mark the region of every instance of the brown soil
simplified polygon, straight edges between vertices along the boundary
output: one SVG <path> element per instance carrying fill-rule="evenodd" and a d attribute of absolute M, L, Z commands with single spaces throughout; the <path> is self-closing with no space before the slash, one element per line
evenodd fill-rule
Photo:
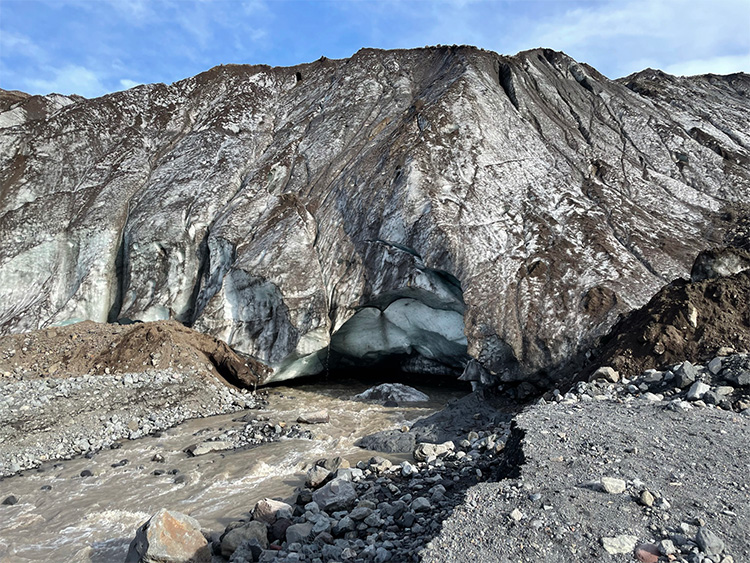
<path fill-rule="evenodd" d="M 126 325 L 104 324 L 86 321 L 78 324 L 0 337 L 0 373 L 6 377 L 15 374 L 62 377 L 89 374 L 139 372 L 170 368 L 210 372 L 236 385 L 249 386 L 261 383 L 270 370 L 262 363 L 250 357 L 239 355 L 223 342 L 188 328 L 174 321 L 164 321 Z"/>
<path fill-rule="evenodd" d="M 661 289 L 648 304 L 622 318 L 603 339 L 589 366 L 582 375 L 587 377 L 597 366 L 610 365 L 625 376 L 634 376 L 648 369 L 661 369 L 685 360 L 700 362 L 714 358 L 724 347 L 739 352 L 750 352 L 750 269 L 730 276 L 694 282 L 678 279 Z"/>

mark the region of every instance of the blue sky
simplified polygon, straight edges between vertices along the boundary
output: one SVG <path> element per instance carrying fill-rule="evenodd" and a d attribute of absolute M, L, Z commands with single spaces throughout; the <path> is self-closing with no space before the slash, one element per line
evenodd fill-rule
<path fill-rule="evenodd" d="M 614 79 L 651 66 L 675 74 L 750 72 L 750 0 L 330 0 L 0 0 L 0 87 L 40 94 L 55 92 L 91 97 L 143 83 L 176 81 L 223 63 L 290 65 L 311 61 L 320 57 L 347 58 L 362 47 L 407 48 L 439 44 L 471 44 L 505 54 L 536 47 L 547 47 L 563 51 Z"/>

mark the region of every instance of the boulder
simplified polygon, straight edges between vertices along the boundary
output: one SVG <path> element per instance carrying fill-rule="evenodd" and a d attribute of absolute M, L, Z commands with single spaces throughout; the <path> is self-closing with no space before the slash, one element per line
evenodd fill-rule
<path fill-rule="evenodd" d="M 399 430 L 385 430 L 363 437 L 356 442 L 356 445 L 365 449 L 387 453 L 406 453 L 413 452 L 415 447 L 416 439 L 414 434 L 410 432 L 402 432 Z"/>
<path fill-rule="evenodd" d="M 317 488 L 322 485 L 331 477 L 332 473 L 324 467 L 315 464 L 307 473 L 305 486 L 309 488 Z"/>
<path fill-rule="evenodd" d="M 416 461 L 425 461 L 432 457 L 437 457 L 447 452 L 454 451 L 455 447 L 453 441 L 447 441 L 441 444 L 421 443 L 417 445 L 413 452 L 413 456 Z"/>
<path fill-rule="evenodd" d="M 608 366 L 602 366 L 595 371 L 590 378 L 590 382 L 599 379 L 603 379 L 610 382 L 615 383 L 619 381 L 620 377 L 619 373 L 613 368 Z"/>
<path fill-rule="evenodd" d="M 354 398 L 361 401 L 392 402 L 398 403 L 421 402 L 429 401 L 429 396 L 412 387 L 398 383 L 386 383 L 371 388 L 355 396 Z"/>
<path fill-rule="evenodd" d="M 125 563 L 211 563 L 211 552 L 207 541 L 201 532 L 199 522 L 192 517 L 165 509 L 161 509 L 137 530 L 135 539 L 131 542 Z"/>
<path fill-rule="evenodd" d="M 240 545 L 248 540 L 256 539 L 262 548 L 266 549 L 269 544 L 267 534 L 267 527 L 265 523 L 260 521 L 251 521 L 232 528 L 225 532 L 221 537 L 220 543 L 222 556 L 229 558 Z"/>
<path fill-rule="evenodd" d="M 290 525 L 286 530 L 286 541 L 289 543 L 298 543 L 304 541 L 310 537 L 314 526 L 313 522 L 306 522 Z"/>
<path fill-rule="evenodd" d="M 710 386 L 699 380 L 693 383 L 687 393 L 686 399 L 694 401 L 701 399 L 703 399 L 706 393 L 710 391 Z"/>
<path fill-rule="evenodd" d="M 230 442 L 222 441 L 208 441 L 188 446 L 184 451 L 193 457 L 203 455 L 215 451 L 221 451 L 230 449 L 234 446 Z"/>
<path fill-rule="evenodd" d="M 688 361 L 685 361 L 674 370 L 675 377 L 673 381 L 676 386 L 682 389 L 691 385 L 696 381 L 698 374 L 693 364 Z"/>
<path fill-rule="evenodd" d="M 327 410 L 321 410 L 313 412 L 299 415 L 297 419 L 297 423 L 312 424 L 320 424 L 327 423 L 331 420 L 329 414 Z"/>
<path fill-rule="evenodd" d="M 279 517 L 287 517 L 291 515 L 294 509 L 287 503 L 268 498 L 265 498 L 257 502 L 252 512 L 253 519 L 259 521 L 269 524 L 273 524 Z"/>
<path fill-rule="evenodd" d="M 327 512 L 334 512 L 340 510 L 345 510 L 352 506 L 357 497 L 357 494 L 353 486 L 349 481 L 339 478 L 331 481 L 313 493 L 313 501 L 317 503 L 321 509 Z"/>

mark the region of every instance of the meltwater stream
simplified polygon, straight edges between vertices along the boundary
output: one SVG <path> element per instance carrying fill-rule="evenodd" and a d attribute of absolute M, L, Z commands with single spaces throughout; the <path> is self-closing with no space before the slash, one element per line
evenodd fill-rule
<path fill-rule="evenodd" d="M 189 514 L 197 519 L 205 530 L 222 531 L 228 523 L 247 514 L 258 500 L 265 497 L 286 497 L 303 484 L 306 467 L 321 457 L 343 456 L 353 463 L 374 455 L 353 445 L 363 435 L 406 424 L 443 408 L 447 403 L 466 394 L 464 389 L 416 386 L 430 397 L 430 401 L 412 406 L 387 407 L 351 400 L 370 386 L 360 381 L 338 381 L 321 386 L 276 387 L 269 390 L 268 408 L 188 421 L 163 433 L 160 437 L 149 436 L 133 441 L 124 441 L 120 449 L 100 451 L 92 459 L 80 458 L 45 465 L 42 471 L 30 471 L 0 482 L 0 499 L 12 494 L 18 498 L 18 504 L 3 507 L 3 517 L 0 521 L 0 562 L 53 561 L 110 562 L 123 561 L 138 526 L 162 507 Z M 304 426 L 313 432 L 313 439 L 284 439 L 249 449 L 214 452 L 190 458 L 183 450 L 192 444 L 245 425 L 240 419 L 246 413 L 268 418 L 270 424 L 294 424 L 298 415 L 324 409 L 330 413 L 330 423 Z M 155 469 L 178 469 L 188 482 L 175 485 L 175 475 L 153 475 Z M 165 463 L 151 461 L 157 452 L 164 457 Z M 93 477 L 80 477 L 83 470 L 91 470 Z M 111 467 L 124 459 L 129 460 L 125 466 Z"/>

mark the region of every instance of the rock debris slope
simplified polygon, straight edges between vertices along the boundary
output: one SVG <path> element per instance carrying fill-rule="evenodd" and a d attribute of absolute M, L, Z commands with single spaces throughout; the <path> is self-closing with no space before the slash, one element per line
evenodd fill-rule
<path fill-rule="evenodd" d="M 688 273 L 692 256 L 721 237 L 750 188 L 750 79 L 746 74 L 676 78 L 651 70 L 614 82 L 561 53 L 539 49 L 508 57 L 468 47 L 442 47 L 404 51 L 362 50 L 347 60 L 322 60 L 296 67 L 222 66 L 171 85 L 148 85 L 90 100 L 3 92 L 0 119 L 0 322 L 7 333 L 76 320 L 175 319 L 218 338 L 272 366 L 274 380 L 320 371 L 329 358 L 360 364 L 397 356 L 405 370 L 464 373 L 464 378 L 487 382 L 554 379 L 556 366 L 612 326 L 619 313 L 642 305 L 667 280 Z"/>

